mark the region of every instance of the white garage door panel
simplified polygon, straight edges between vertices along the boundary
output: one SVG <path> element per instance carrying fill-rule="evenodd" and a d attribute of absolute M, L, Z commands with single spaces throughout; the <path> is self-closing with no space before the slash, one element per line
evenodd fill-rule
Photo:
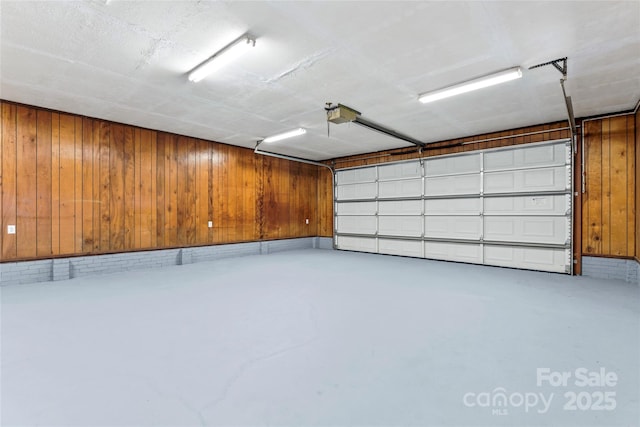
<path fill-rule="evenodd" d="M 362 234 L 375 234 L 377 227 L 376 216 L 339 216 L 337 220 L 336 228 L 339 233 Z"/>
<path fill-rule="evenodd" d="M 340 249 L 374 253 L 378 251 L 376 251 L 376 238 L 365 238 L 346 236 L 337 236 L 336 248 Z"/>
<path fill-rule="evenodd" d="M 564 165 L 570 162 L 568 150 L 571 150 L 564 144 L 556 144 L 554 145 L 545 145 L 526 148 L 508 149 L 490 152 L 485 153 L 484 162 L 484 167 L 485 171 L 499 170 L 532 167 L 557 166 Z"/>
<path fill-rule="evenodd" d="M 418 197 L 422 195 L 422 178 L 416 179 L 379 182 L 379 192 L 378 194 L 380 198 L 403 197 Z"/>
<path fill-rule="evenodd" d="M 376 168 L 374 167 L 365 168 L 353 169 L 342 171 L 338 171 L 336 174 L 336 183 L 339 185 L 368 182 L 375 182 L 376 178 Z"/>
<path fill-rule="evenodd" d="M 566 165 L 561 167 L 495 172 L 486 172 L 484 178 L 484 190 L 485 194 L 498 193 L 525 192 L 548 191 L 559 191 L 566 190 L 568 182 Z"/>
<path fill-rule="evenodd" d="M 400 236 L 421 237 L 422 233 L 422 224 L 423 216 L 380 216 L 378 219 L 378 229 L 380 235 L 395 236 Z"/>
<path fill-rule="evenodd" d="M 425 178 L 425 196 L 431 196 L 455 195 L 474 194 L 480 194 L 480 174 L 468 174 L 470 175 L 465 175 Z"/>
<path fill-rule="evenodd" d="M 422 200 L 405 200 L 403 201 L 379 201 L 378 213 L 381 215 L 422 215 Z"/>
<path fill-rule="evenodd" d="M 567 219 L 563 217 L 517 216 L 513 217 L 499 216 L 501 217 L 485 217 L 485 232 L 484 239 L 492 241 L 529 243 L 556 244 L 565 244 L 569 237 L 568 234 Z"/>
<path fill-rule="evenodd" d="M 460 239 L 479 240 L 482 233 L 482 221 L 480 217 L 462 216 L 428 216 L 424 218 L 425 224 L 425 237 L 438 238 Z"/>
<path fill-rule="evenodd" d="M 374 199 L 377 194 L 377 183 L 367 183 L 344 185 L 340 185 L 336 188 L 338 188 L 338 200 L 368 199 Z"/>
<path fill-rule="evenodd" d="M 496 246 L 485 245 L 484 250 L 484 258 L 486 264 L 509 267 L 538 270 L 564 273 L 567 272 L 567 265 L 569 257 L 569 250 L 563 249 L 533 248 L 518 247 Z"/>
<path fill-rule="evenodd" d="M 506 197 L 493 197 L 484 199 L 484 211 L 486 215 L 495 214 L 517 215 L 521 214 L 528 215 L 565 215 L 570 209 L 570 195 L 552 195 L 530 196 Z"/>
<path fill-rule="evenodd" d="M 481 207 L 481 198 L 459 198 L 457 199 L 428 199 L 424 201 L 425 205 L 425 215 L 479 215 Z"/>
<path fill-rule="evenodd" d="M 469 244 L 440 242 L 430 242 L 424 242 L 426 258 L 453 261 L 476 263 L 482 263 L 482 249 L 480 244 Z"/>
<path fill-rule="evenodd" d="M 480 172 L 480 154 L 468 154 L 466 155 L 461 155 L 430 159 L 425 162 L 425 172 L 426 176 L 457 174 Z"/>
<path fill-rule="evenodd" d="M 382 181 L 383 180 L 408 179 L 409 178 L 421 178 L 422 174 L 422 169 L 419 162 L 411 162 L 387 165 L 379 166 L 378 169 L 378 179 Z"/>
<path fill-rule="evenodd" d="M 573 159 L 570 141 L 563 140 L 547 143 L 530 144 L 426 158 L 418 161 L 391 163 L 337 172 L 335 221 L 337 234 L 336 243 L 338 248 L 361 251 L 556 272 L 570 272 L 572 264 L 571 251 L 571 236 L 573 200 L 571 167 Z"/>
<path fill-rule="evenodd" d="M 341 203 L 337 204 L 337 215 L 375 215 L 376 211 L 376 202 L 356 202 L 352 203 Z"/>
<path fill-rule="evenodd" d="M 422 257 L 422 241 L 415 241 L 388 239 L 379 239 L 378 246 L 379 244 L 379 253 L 384 254 L 400 255 L 405 256 L 418 257 Z"/>

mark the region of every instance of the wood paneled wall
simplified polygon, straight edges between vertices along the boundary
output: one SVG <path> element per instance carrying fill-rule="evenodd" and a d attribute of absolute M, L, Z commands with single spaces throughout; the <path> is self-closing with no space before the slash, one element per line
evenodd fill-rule
<path fill-rule="evenodd" d="M 319 185 L 319 167 L 255 155 L 252 150 L 151 130 L 1 101 L 0 128 L 0 261 L 46 258 L 57 256 L 104 253 L 322 235 L 331 235 L 330 214 L 318 207 L 324 188 Z M 17 234 L 7 234 L 7 225 L 16 225 Z M 213 221 L 213 228 L 208 227 L 208 220 Z"/>
<path fill-rule="evenodd" d="M 331 171 L 325 168 L 321 168 L 319 172 L 318 181 L 318 212 L 319 224 L 318 235 L 322 237 L 333 237 L 333 231 L 334 227 L 333 222 L 333 179 Z"/>
<path fill-rule="evenodd" d="M 636 164 L 635 119 L 633 114 L 621 116 L 584 121 L 586 181 L 586 191 L 582 199 L 582 249 L 584 255 L 594 255 L 624 257 L 633 257 L 636 253 Z"/>
<path fill-rule="evenodd" d="M 640 118 L 640 109 L 637 109 L 635 116 L 635 147 L 636 161 L 635 165 L 636 175 L 635 189 L 636 203 L 636 242 L 635 257 L 640 263 L 640 188 Z"/>
<path fill-rule="evenodd" d="M 46 258 L 57 256 L 105 253 L 310 236 L 333 236 L 333 195 L 331 174 L 326 169 L 269 157 L 256 156 L 251 150 L 187 137 L 2 101 L 0 127 L 0 261 Z M 582 225 L 576 234 L 577 250 L 589 255 L 631 257 L 640 255 L 640 199 L 637 195 L 640 130 L 635 125 L 640 119 L 638 114 L 584 121 L 587 191 L 575 207 Z M 570 137 L 565 121 L 435 143 L 421 155 L 430 156 Z M 336 168 L 341 168 L 417 158 L 416 150 L 398 149 L 334 160 Z M 17 235 L 7 235 L 7 225 L 17 225 Z M 491 141 L 475 142 L 498 137 L 507 137 Z M 209 220 L 213 221 L 213 229 L 206 226 Z"/>

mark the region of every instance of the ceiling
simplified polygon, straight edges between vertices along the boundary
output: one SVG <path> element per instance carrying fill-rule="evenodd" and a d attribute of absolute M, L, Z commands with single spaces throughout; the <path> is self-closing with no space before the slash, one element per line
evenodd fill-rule
<path fill-rule="evenodd" d="M 303 2 L 267 1 L 222 2 L 89 0 L 83 1 L 0 1 L 0 98 L 8 100 L 247 147 L 264 137 L 299 127 L 307 128 L 306 135 L 270 144 L 269 151 L 317 160 L 407 146 L 411 144 L 351 124 L 331 125 L 329 138 L 324 107 L 326 102 L 342 103 L 362 112 L 363 117 L 425 142 L 430 142 L 560 120 L 567 117 L 559 81 L 561 74 L 552 66 L 528 70 L 531 65 L 568 56 L 568 88 L 577 118 L 632 109 L 640 98 L 640 1 L 562 2 L 477 2 L 379 1 Z M 418 94 L 514 66 L 523 66 L 523 79 L 429 104 L 418 103 Z M 246 32 L 257 38 L 255 49 L 197 84 L 187 81 L 186 73 L 231 41 Z"/>

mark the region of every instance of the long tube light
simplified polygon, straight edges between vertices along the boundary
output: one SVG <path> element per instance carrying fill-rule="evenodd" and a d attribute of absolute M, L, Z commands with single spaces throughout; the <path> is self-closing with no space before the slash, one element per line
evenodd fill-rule
<path fill-rule="evenodd" d="M 457 95 L 484 88 L 513 80 L 517 79 L 522 77 L 522 71 L 520 67 L 517 67 L 472 80 L 434 91 L 419 95 L 418 100 L 423 103 L 427 103 Z"/>
<path fill-rule="evenodd" d="M 305 134 L 306 130 L 302 128 L 297 129 L 270 136 L 262 140 L 262 142 L 267 143 L 274 142 L 293 137 Z"/>
<path fill-rule="evenodd" d="M 196 82 L 200 81 L 208 75 L 219 69 L 229 63 L 235 60 L 251 48 L 255 46 L 255 39 L 247 35 L 243 35 L 216 53 L 192 70 L 188 76 L 189 81 Z"/>

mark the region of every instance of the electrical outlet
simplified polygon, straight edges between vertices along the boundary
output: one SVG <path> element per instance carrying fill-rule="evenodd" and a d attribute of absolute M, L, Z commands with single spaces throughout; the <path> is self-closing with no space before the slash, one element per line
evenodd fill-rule
<path fill-rule="evenodd" d="M 7 228 L 7 234 L 16 234 L 16 226 L 14 225 L 8 225 Z"/>
<path fill-rule="evenodd" d="M 307 219 L 309 218 L 305 219 L 305 222 L 308 226 L 309 222 L 309 219 Z"/>
<path fill-rule="evenodd" d="M 208 221 L 208 228 L 212 228 L 213 226 L 213 221 Z"/>

